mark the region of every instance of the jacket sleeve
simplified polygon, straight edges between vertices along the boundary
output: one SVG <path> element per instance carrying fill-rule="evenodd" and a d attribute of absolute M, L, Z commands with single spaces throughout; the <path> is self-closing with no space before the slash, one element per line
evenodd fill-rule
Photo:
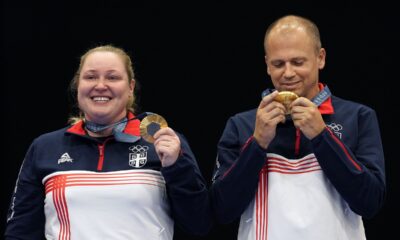
<path fill-rule="evenodd" d="M 256 141 L 252 138 L 252 133 L 246 133 L 240 132 L 232 117 L 227 123 L 224 131 L 218 145 L 218 149 L 217 164 L 214 172 L 213 183 L 211 187 L 211 193 L 213 208 L 217 221 L 224 224 L 229 223 L 240 217 L 243 212 L 254 198 L 258 184 L 259 177 L 259 173 L 265 163 L 266 157 L 266 151 L 260 147 Z"/>
<path fill-rule="evenodd" d="M 22 164 L 12 197 L 8 213 L 5 234 L 5 239 L 8 240 L 16 239 L 21 240 L 40 240 L 44 239 L 45 220 L 44 211 L 44 190 L 40 179 L 37 177 L 34 164 L 34 155 L 35 149 L 33 144 L 28 151 Z"/>
<path fill-rule="evenodd" d="M 183 136 L 180 136 L 181 146 L 181 153 L 176 162 L 172 165 L 161 169 L 163 175 L 167 186 L 167 192 L 170 202 L 173 217 L 176 223 L 185 231 L 190 234 L 197 235 L 204 235 L 208 233 L 212 226 L 212 215 L 208 189 L 204 179 L 198 166 L 195 157 L 190 148 L 186 140 Z"/>
<path fill-rule="evenodd" d="M 384 157 L 377 117 L 374 111 L 368 108 L 362 108 L 359 113 L 358 120 L 358 128 L 356 132 L 357 142 L 357 146 L 353 151 L 339 138 L 328 128 L 327 128 L 318 136 L 312 140 L 315 154 L 322 168 L 329 179 L 353 211 L 364 217 L 369 218 L 375 215 L 382 206 L 385 198 L 385 180 Z"/>

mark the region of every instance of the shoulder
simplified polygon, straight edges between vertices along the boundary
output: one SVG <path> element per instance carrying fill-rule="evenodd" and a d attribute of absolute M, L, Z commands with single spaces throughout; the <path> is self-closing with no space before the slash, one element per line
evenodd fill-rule
<path fill-rule="evenodd" d="M 251 121 L 255 120 L 256 113 L 257 109 L 253 109 L 249 110 L 237 113 L 230 117 L 230 120 L 235 121 Z"/>
<path fill-rule="evenodd" d="M 336 113 L 338 112 L 349 113 L 355 113 L 364 115 L 375 114 L 375 112 L 372 108 L 361 103 L 359 103 L 354 101 L 348 100 L 334 96 L 332 96 L 332 104 Z"/>
<path fill-rule="evenodd" d="M 45 133 L 37 137 L 34 141 L 34 143 L 38 144 L 47 143 L 53 143 L 58 140 L 62 139 L 65 135 L 66 132 L 69 127 L 69 126 L 62 128 L 57 130 Z"/>

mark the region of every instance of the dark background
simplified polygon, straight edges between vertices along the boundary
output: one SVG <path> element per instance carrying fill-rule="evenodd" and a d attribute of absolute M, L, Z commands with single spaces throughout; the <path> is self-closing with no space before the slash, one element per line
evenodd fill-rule
<path fill-rule="evenodd" d="M 7 0 L 3 2 L 2 15 L 1 91 L 3 140 L 1 145 L 2 187 L 0 226 L 3 233 L 6 219 L 6 212 L 21 162 L 32 140 L 41 134 L 64 127 L 70 110 L 67 90 L 69 82 L 78 66 L 78 59 L 86 50 L 99 44 L 111 43 L 128 51 L 133 58 L 137 80 L 141 86 L 139 95 L 141 110 L 159 113 L 166 118 L 170 126 L 187 137 L 205 178 L 210 182 L 216 154 L 216 146 L 226 121 L 232 114 L 259 106 L 261 90 L 272 86 L 266 72 L 263 50 L 263 38 L 266 27 L 275 19 L 285 14 L 298 14 L 309 18 L 319 25 L 323 44 L 327 51 L 327 61 L 325 69 L 321 73 L 321 82 L 327 83 L 334 95 L 365 104 L 375 109 L 379 119 L 386 160 L 387 182 L 387 200 L 381 212 L 372 219 L 365 221 L 367 236 L 369 240 L 398 235 L 395 223 L 399 210 L 399 178 L 396 174 L 399 165 L 395 150 L 398 144 L 399 129 L 396 117 L 398 92 L 394 86 L 399 79 L 398 53 L 399 33 L 395 8 L 381 1 L 360 5 L 348 1 L 344 2 L 324 3 L 325 7 L 321 7 L 319 2 L 307 3 L 303 1 L 266 3 L 257 2 L 235 3 L 224 1 L 217 3 L 181 3 L 145 1 L 131 1 L 129 5 L 118 1 L 37 1 L 33 3 Z M 177 228 L 176 239 L 236 239 L 235 223 L 228 225 L 215 227 L 207 237 L 201 238 L 189 237 Z"/>

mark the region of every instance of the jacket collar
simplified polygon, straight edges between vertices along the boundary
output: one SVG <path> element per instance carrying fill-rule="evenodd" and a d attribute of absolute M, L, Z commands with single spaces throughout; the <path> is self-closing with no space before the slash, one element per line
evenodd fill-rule
<path fill-rule="evenodd" d="M 321 104 L 320 104 L 318 108 L 321 114 L 333 114 L 334 112 L 334 108 L 333 108 L 331 96 L 330 97 Z M 320 91 L 323 89 L 324 89 L 325 86 L 321 83 L 318 84 Z"/>
<path fill-rule="evenodd" d="M 136 136 L 140 136 L 140 127 L 139 129 L 140 124 L 140 120 L 138 119 L 133 119 L 135 120 L 128 121 L 126 126 L 123 132 L 127 134 L 133 135 Z M 84 127 L 84 122 L 82 119 L 75 124 L 68 128 L 66 132 L 71 133 L 78 135 L 84 136 L 87 135 L 86 131 Z M 127 118 L 130 119 L 135 117 L 135 116 L 132 112 L 128 112 L 128 114 Z"/>

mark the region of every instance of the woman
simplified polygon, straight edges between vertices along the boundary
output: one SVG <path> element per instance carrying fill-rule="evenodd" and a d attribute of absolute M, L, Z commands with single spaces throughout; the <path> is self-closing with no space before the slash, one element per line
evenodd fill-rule
<path fill-rule="evenodd" d="M 81 57 L 80 65 L 71 85 L 76 95 L 80 114 L 71 118 L 72 125 L 54 132 L 45 134 L 35 139 L 29 149 L 22 166 L 10 207 L 5 235 L 6 239 L 87 239 L 173 239 L 174 221 L 187 232 L 197 235 L 205 234 L 210 229 L 210 214 L 208 194 L 204 180 L 197 165 L 195 158 L 185 139 L 168 127 L 162 128 L 154 134 L 154 145 L 140 138 L 140 117 L 134 115 L 134 94 L 135 82 L 131 59 L 124 50 L 108 45 L 92 48 Z"/>

